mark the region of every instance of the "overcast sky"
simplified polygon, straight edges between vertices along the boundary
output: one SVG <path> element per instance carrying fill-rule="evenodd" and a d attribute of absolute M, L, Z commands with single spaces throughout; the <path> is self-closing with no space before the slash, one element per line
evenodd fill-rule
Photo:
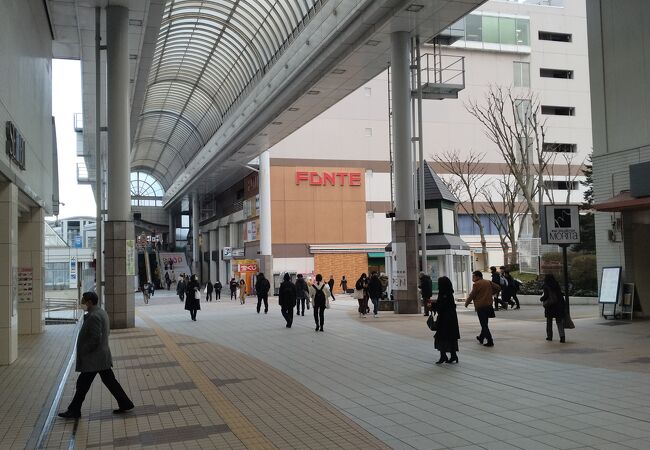
<path fill-rule="evenodd" d="M 75 216 L 96 216 L 96 209 L 94 197 L 90 185 L 77 185 L 76 164 L 78 160 L 76 153 L 76 134 L 73 121 L 74 113 L 82 113 L 80 61 L 54 59 L 53 63 L 52 82 L 53 103 L 52 108 L 56 122 L 59 180 L 59 201 L 66 205 L 60 204 L 59 218 L 65 218 Z"/>

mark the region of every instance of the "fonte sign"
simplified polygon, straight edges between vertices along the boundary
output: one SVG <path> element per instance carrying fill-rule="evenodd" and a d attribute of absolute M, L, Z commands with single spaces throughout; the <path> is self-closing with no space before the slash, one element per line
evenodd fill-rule
<path fill-rule="evenodd" d="M 325 171 L 321 172 L 313 171 L 296 171 L 295 180 L 296 185 L 299 185 L 305 182 L 312 186 L 325 186 L 329 185 L 334 186 L 361 186 L 361 172 L 331 172 Z"/>

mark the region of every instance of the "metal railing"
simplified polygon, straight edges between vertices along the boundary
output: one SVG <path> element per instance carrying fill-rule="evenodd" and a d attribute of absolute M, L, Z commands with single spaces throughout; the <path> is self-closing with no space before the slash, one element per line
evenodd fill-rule
<path fill-rule="evenodd" d="M 75 323 L 78 321 L 83 311 L 79 309 L 78 300 L 74 298 L 51 298 L 45 297 L 45 320 L 46 324 Z"/>
<path fill-rule="evenodd" d="M 426 53 L 421 56 L 421 81 L 424 86 L 429 85 L 438 85 L 443 84 L 452 85 L 465 86 L 465 77 L 464 56 L 435 54 L 433 53 Z"/>

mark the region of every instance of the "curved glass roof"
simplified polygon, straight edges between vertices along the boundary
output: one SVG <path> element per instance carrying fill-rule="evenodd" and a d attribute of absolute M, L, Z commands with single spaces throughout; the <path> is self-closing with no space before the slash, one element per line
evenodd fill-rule
<path fill-rule="evenodd" d="M 174 179 L 220 127 L 241 96 L 261 77 L 287 47 L 324 0 L 167 0 L 151 68 L 146 95 L 134 142 L 132 161 L 132 168 L 145 167 L 159 178 L 165 187 L 169 187 Z"/>

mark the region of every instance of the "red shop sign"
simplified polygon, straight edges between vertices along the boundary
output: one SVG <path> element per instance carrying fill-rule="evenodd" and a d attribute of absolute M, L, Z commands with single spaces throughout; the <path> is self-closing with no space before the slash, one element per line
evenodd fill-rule
<path fill-rule="evenodd" d="M 239 267 L 239 272 L 256 272 L 258 269 L 257 264 L 240 264 Z"/>
<path fill-rule="evenodd" d="M 324 171 L 320 173 L 316 171 L 296 171 L 295 180 L 296 185 L 299 185 L 304 182 L 308 182 L 312 186 L 325 186 L 329 185 L 334 186 L 361 186 L 361 172 L 346 172 L 348 171 L 334 172 Z"/>

